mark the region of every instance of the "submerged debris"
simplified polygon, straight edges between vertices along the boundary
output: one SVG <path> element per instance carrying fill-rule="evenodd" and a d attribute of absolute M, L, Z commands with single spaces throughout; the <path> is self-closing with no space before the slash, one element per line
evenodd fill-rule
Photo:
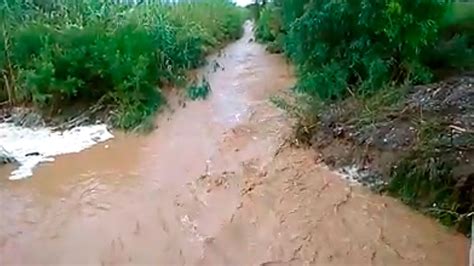
<path fill-rule="evenodd" d="M 199 100 L 199 99 L 203 100 L 207 98 L 211 91 L 211 88 L 209 83 L 206 78 L 203 78 L 201 82 L 194 84 L 193 84 L 187 88 L 187 96 L 192 100 Z"/>

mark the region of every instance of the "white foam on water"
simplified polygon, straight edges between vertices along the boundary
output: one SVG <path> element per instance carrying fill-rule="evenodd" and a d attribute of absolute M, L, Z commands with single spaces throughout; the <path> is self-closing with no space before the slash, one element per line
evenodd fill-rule
<path fill-rule="evenodd" d="M 0 123 L 0 145 L 14 158 L 18 161 L 19 167 L 11 173 L 9 180 L 16 180 L 32 176 L 34 167 L 43 162 L 54 161 L 54 156 L 72 153 L 77 153 L 94 145 L 114 137 L 107 129 L 105 124 L 86 126 L 80 126 L 64 131 L 54 131 L 50 128 L 41 128 L 35 129 L 16 126 L 10 123 Z"/>

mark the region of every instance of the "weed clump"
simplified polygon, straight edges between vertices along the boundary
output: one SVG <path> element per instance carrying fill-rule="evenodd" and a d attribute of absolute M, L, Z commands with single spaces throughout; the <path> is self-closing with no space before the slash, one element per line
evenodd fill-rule
<path fill-rule="evenodd" d="M 198 84 L 193 84 L 187 88 L 187 96 L 192 100 L 197 100 L 201 99 L 202 100 L 206 99 L 209 95 L 211 91 L 211 88 L 209 82 L 205 79 L 204 79 Z"/>

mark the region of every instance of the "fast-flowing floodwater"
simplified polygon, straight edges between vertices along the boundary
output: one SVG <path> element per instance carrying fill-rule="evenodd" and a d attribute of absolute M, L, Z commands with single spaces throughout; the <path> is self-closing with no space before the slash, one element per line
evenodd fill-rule
<path fill-rule="evenodd" d="M 283 146 L 291 131 L 289 118 L 269 102 L 269 97 L 291 87 L 294 82 L 292 70 L 280 56 L 266 53 L 264 47 L 252 41 L 251 24 L 247 23 L 243 38 L 211 57 L 209 66 L 200 70 L 199 74 L 206 75 L 213 92 L 206 101 L 186 102 L 185 106 L 176 99 L 171 101 L 171 109 L 160 115 L 157 129 L 151 135 L 139 136 L 115 133 L 115 138 L 80 153 L 59 156 L 54 163 L 43 164 L 35 169 L 33 177 L 17 181 L 9 181 L 11 167 L 0 168 L 0 265 L 121 265 L 125 264 L 176 265 L 467 265 L 469 240 L 442 227 L 434 221 L 415 212 L 393 199 L 373 194 L 357 186 L 350 186 L 338 176 L 317 163 L 314 151 Z"/>

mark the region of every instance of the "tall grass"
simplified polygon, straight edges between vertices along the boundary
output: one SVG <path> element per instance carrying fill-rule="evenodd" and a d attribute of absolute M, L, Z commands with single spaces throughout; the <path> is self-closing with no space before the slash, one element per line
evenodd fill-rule
<path fill-rule="evenodd" d="M 78 102 L 92 104 L 99 102 L 113 108 L 112 121 L 115 126 L 127 129 L 134 128 L 154 114 L 164 103 L 160 88 L 164 85 L 182 80 L 186 70 L 201 65 L 206 54 L 226 42 L 240 36 L 243 17 L 238 7 L 226 0 L 212 0 L 190 1 L 175 3 L 160 3 L 136 6 L 113 4 L 108 1 L 83 0 L 79 1 L 58 1 L 48 0 L 26 1 L 2 0 L 0 23 L 0 68 L 2 74 L 0 80 L 0 95 L 12 104 L 27 103 L 55 112 L 61 108 Z"/>
<path fill-rule="evenodd" d="M 456 3 L 451 5 L 443 1 L 433 0 L 365 0 L 359 1 L 345 0 L 341 1 L 323 0 L 319 1 L 299 0 L 275 0 L 262 10 L 256 29 L 258 39 L 272 43 L 269 47 L 280 46 L 293 60 L 298 68 L 299 81 L 298 88 L 304 92 L 325 99 L 337 99 L 356 94 L 371 95 L 382 88 L 407 82 L 416 83 L 424 83 L 432 81 L 435 69 L 442 68 L 464 69 L 473 67 L 474 63 L 472 39 L 472 19 L 474 14 L 470 13 L 472 3 Z"/>

